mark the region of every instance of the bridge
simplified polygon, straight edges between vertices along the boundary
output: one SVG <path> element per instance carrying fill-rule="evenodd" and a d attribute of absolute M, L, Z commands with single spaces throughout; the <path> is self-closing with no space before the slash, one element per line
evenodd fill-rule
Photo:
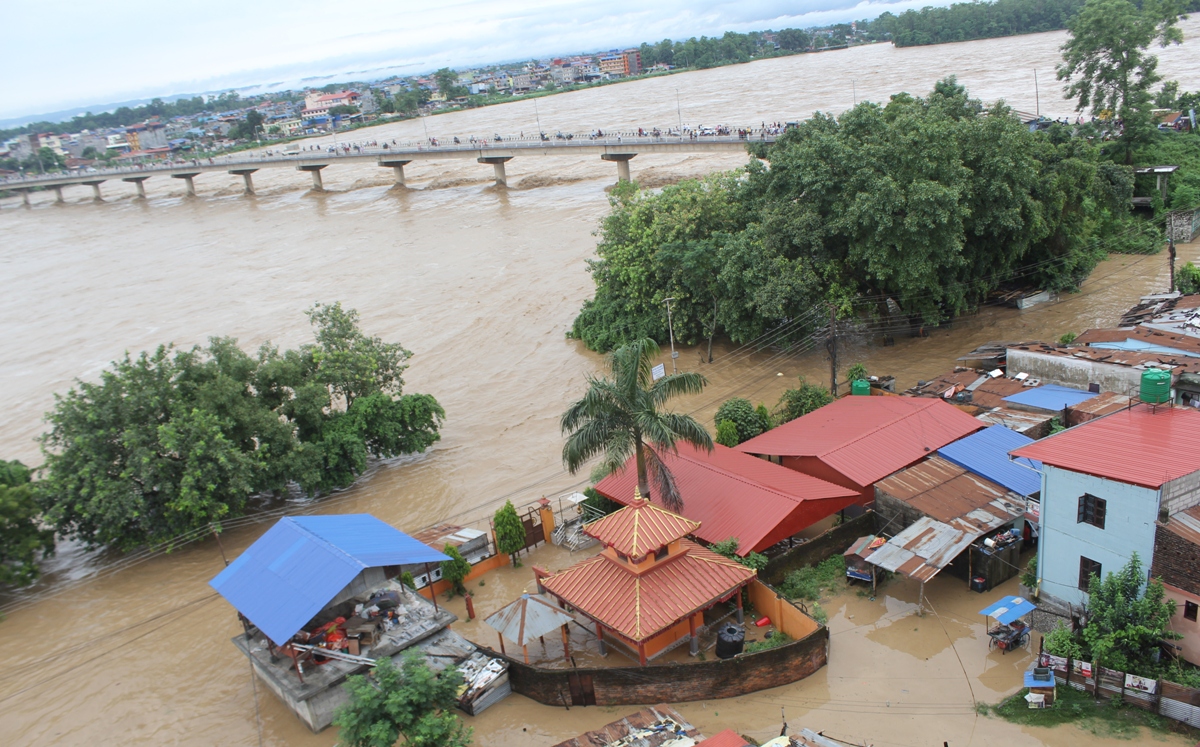
<path fill-rule="evenodd" d="M 619 182 L 631 180 L 630 160 L 641 154 L 745 152 L 749 142 L 774 143 L 775 136 L 761 132 L 758 136 L 644 136 L 555 140 L 505 140 L 441 145 L 409 144 L 399 147 L 384 145 L 369 148 L 340 145 L 288 154 L 238 156 L 234 155 L 157 164 L 11 178 L 0 182 L 0 189 L 20 193 L 26 206 L 30 204 L 29 193 L 37 188 L 55 191 L 58 202 L 63 202 L 63 188 L 75 186 L 90 186 L 95 200 L 102 200 L 101 184 L 117 180 L 135 184 L 139 198 L 146 198 L 145 182 L 155 176 L 183 180 L 188 196 L 196 196 L 195 179 L 203 174 L 218 172 L 243 177 L 246 194 L 254 194 L 252 175 L 262 169 L 275 168 L 292 169 L 310 174 L 314 191 L 323 191 L 322 170 L 338 164 L 371 163 L 393 170 L 396 185 L 405 186 L 404 167 L 412 162 L 452 159 L 474 159 L 480 164 L 492 166 L 496 185 L 507 186 L 505 164 L 514 158 L 569 156 L 598 156 L 601 160 L 615 163 Z"/>

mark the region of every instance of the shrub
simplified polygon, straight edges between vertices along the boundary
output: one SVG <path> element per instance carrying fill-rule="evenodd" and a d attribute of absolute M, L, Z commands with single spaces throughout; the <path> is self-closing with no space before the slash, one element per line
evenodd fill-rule
<path fill-rule="evenodd" d="M 835 555 L 815 566 L 810 566 L 789 572 L 778 589 L 788 599 L 818 600 L 823 590 L 833 587 L 845 577 L 845 561 L 843 556 Z"/>
<path fill-rule="evenodd" d="M 728 421 L 734 423 L 737 431 L 738 443 L 744 442 L 758 435 L 763 432 L 762 421 L 749 400 L 742 398 L 733 398 L 722 403 L 715 413 L 714 420 L 719 430 L 721 422 Z"/>
<path fill-rule="evenodd" d="M 494 514 L 493 522 L 499 552 L 512 556 L 514 568 L 518 563 L 516 554 L 525 547 L 525 529 L 511 501 L 506 501 L 505 505 Z"/>
<path fill-rule="evenodd" d="M 1176 271 L 1176 289 L 1182 293 L 1187 294 L 1200 293 L 1200 268 L 1196 267 L 1191 261 Z"/>
<path fill-rule="evenodd" d="M 793 641 L 787 634 L 777 630 L 765 638 L 761 641 L 753 641 L 746 643 L 743 649 L 744 653 L 752 653 L 772 649 Z"/>
<path fill-rule="evenodd" d="M 715 442 L 730 448 L 737 446 L 740 443 L 736 424 L 730 420 L 722 420 L 717 425 L 717 430 Z"/>
<path fill-rule="evenodd" d="M 451 586 L 451 594 L 465 594 L 464 580 L 471 570 L 471 565 L 461 554 L 458 548 L 446 543 L 443 552 L 451 558 L 441 563 L 442 576 Z"/>
<path fill-rule="evenodd" d="M 1077 337 L 1076 333 L 1071 332 L 1067 332 L 1062 335 L 1058 340 L 1059 344 L 1064 345 L 1068 345 L 1075 341 Z"/>
<path fill-rule="evenodd" d="M 803 416 L 832 402 L 832 396 L 828 390 L 819 386 L 809 384 L 800 376 L 800 387 L 786 390 L 781 397 L 777 409 L 778 422 L 782 424 Z"/>
<path fill-rule="evenodd" d="M 766 556 L 756 552 L 750 552 L 744 557 L 737 556 L 737 551 L 740 545 L 739 538 L 731 537 L 723 541 L 710 545 L 709 549 L 718 554 L 731 559 L 743 565 L 756 571 L 760 571 L 766 567 L 768 560 Z"/>
<path fill-rule="evenodd" d="M 1031 589 L 1036 589 L 1038 579 L 1037 570 L 1037 558 L 1035 555 L 1031 560 L 1022 574 L 1020 580 L 1021 584 Z"/>

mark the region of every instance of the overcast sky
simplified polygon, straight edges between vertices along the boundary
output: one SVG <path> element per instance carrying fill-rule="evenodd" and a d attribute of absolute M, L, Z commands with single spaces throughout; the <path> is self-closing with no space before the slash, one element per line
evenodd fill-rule
<path fill-rule="evenodd" d="M 418 73 L 444 66 L 459 67 L 630 45 L 646 41 L 793 26 L 800 27 L 875 17 L 883 11 L 947 4 L 949 0 L 866 0 L 741 0 L 733 3 L 704 0 L 483 0 L 366 0 L 270 3 L 241 0 L 118 0 L 104 4 L 88 0 L 59 0 L 48 7 L 34 2 L 5 2 L 5 26 L 11 33 L 5 35 L 2 73 L 6 95 L 0 97 L 0 119 L 140 98 L 259 85 L 276 89 L 302 86 L 309 76 L 334 76 L 328 80 L 377 78 L 387 72 Z"/>

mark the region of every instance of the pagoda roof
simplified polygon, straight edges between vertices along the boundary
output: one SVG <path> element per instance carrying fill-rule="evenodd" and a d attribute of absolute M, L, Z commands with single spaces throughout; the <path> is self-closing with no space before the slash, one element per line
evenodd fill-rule
<path fill-rule="evenodd" d="M 698 522 L 690 520 L 647 502 L 636 491 L 634 500 L 628 506 L 582 527 L 585 533 L 619 552 L 632 558 L 642 557 L 692 533 L 702 525 Z"/>
<path fill-rule="evenodd" d="M 681 541 L 680 553 L 639 574 L 633 573 L 620 562 L 603 553 L 583 561 L 542 580 L 542 585 L 551 593 L 605 627 L 636 643 L 645 641 L 691 615 L 727 597 L 756 577 L 755 571 L 685 539 Z"/>

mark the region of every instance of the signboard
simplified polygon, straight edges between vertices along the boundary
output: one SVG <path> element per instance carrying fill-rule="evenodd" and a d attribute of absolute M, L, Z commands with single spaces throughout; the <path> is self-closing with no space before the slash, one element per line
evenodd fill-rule
<path fill-rule="evenodd" d="M 1043 653 L 1040 658 L 1040 662 L 1041 666 L 1049 667 L 1058 670 L 1065 671 L 1067 667 L 1067 659 L 1064 657 L 1055 656 L 1047 653 Z"/>
<path fill-rule="evenodd" d="M 1125 689 L 1136 690 L 1151 694 L 1155 692 L 1157 684 L 1155 680 L 1141 677 L 1131 674 L 1125 674 Z"/>
<path fill-rule="evenodd" d="M 652 376 L 653 380 L 657 381 L 665 376 L 665 364 L 657 364 L 652 369 Z"/>

